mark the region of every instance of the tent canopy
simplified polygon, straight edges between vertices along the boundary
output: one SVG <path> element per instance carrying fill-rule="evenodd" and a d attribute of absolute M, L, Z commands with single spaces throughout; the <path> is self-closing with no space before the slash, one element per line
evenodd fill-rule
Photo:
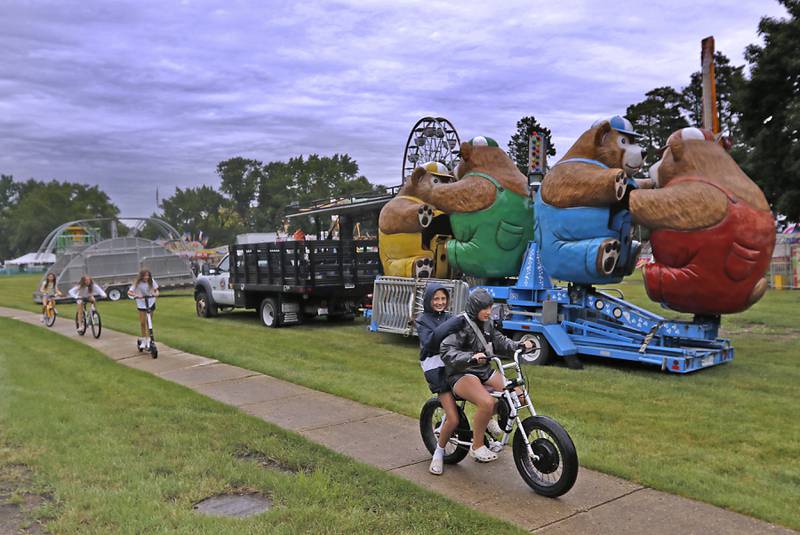
<path fill-rule="evenodd" d="M 51 253 L 29 253 L 12 260 L 8 260 L 5 264 L 14 265 L 43 264 L 51 264 L 55 263 L 56 259 L 55 255 Z"/>

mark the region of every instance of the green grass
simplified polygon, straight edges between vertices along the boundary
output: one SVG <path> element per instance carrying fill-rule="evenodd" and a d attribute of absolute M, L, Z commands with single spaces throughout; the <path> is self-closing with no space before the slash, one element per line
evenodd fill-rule
<path fill-rule="evenodd" d="M 684 376 L 661 373 L 657 368 L 587 359 L 583 372 L 557 367 L 529 369 L 533 398 L 539 411 L 561 421 L 575 440 L 582 465 L 629 479 L 658 489 L 694 498 L 795 528 L 800 528 L 795 502 L 800 484 L 800 428 L 796 425 L 800 376 L 800 292 L 774 291 L 746 313 L 724 319 L 724 334 L 733 338 L 737 358 L 731 363 Z M 238 312 L 211 319 L 195 318 L 191 296 L 160 299 L 156 316 L 157 337 L 169 345 L 414 417 L 429 394 L 418 366 L 416 340 L 368 333 L 363 323 L 332 325 L 323 322 L 276 330 L 262 328 L 254 312 Z M 12 281 L 0 279 L 0 304 L 36 311 L 30 297 L 38 279 L 17 277 Z M 135 307 L 129 302 L 100 304 L 105 326 L 136 334 Z M 629 300 L 657 312 L 660 308 L 647 299 L 638 276 L 618 286 Z M 71 317 L 75 307 L 63 306 L 61 312 Z"/>
<path fill-rule="evenodd" d="M 8 480 L 22 466 L 31 467 L 34 480 L 28 490 L 53 496 L 38 514 L 53 533 L 351 533 L 386 533 L 519 532 L 515 528 L 370 467 L 361 464 L 175 384 L 121 366 L 87 346 L 54 333 L 0 317 L 4 341 L 0 348 L 0 472 Z M 254 491 L 268 495 L 276 505 L 271 511 L 245 519 L 224 519 L 201 516 L 191 511 L 193 503 L 217 493 Z M 256 458 L 268 459 L 281 470 L 261 466 Z"/>

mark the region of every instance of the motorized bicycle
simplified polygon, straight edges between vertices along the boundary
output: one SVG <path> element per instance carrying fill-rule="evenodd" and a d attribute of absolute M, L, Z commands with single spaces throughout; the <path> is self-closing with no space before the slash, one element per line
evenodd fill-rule
<path fill-rule="evenodd" d="M 519 361 L 523 349 L 514 352 L 513 361 L 505 365 L 497 356 L 491 358 L 505 386 L 503 390 L 489 393 L 498 400 L 498 423 L 504 431 L 501 441 L 504 446 L 508 444 L 513 433 L 513 455 L 517 469 L 524 480 L 536 493 L 548 497 L 558 497 L 569 491 L 576 481 L 579 465 L 576 449 L 570 436 L 560 424 L 551 418 L 536 414 Z M 456 464 L 465 458 L 472 443 L 472 432 L 464 410 L 466 401 L 456 396 L 459 418 L 459 424 L 445 449 L 444 463 Z M 445 419 L 445 414 L 437 396 L 424 403 L 420 416 L 420 431 L 426 447 L 432 454 L 437 446 L 440 430 Z M 507 377 L 506 370 L 512 370 L 516 374 L 511 378 Z M 530 415 L 523 419 L 521 414 L 526 410 Z"/>

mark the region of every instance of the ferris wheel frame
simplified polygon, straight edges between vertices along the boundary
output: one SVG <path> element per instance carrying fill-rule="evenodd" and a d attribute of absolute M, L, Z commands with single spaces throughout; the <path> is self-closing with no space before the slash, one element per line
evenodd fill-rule
<path fill-rule="evenodd" d="M 456 130 L 452 123 L 447 118 L 427 116 L 419 119 L 410 132 L 405 146 L 401 178 L 403 182 L 419 164 L 431 161 L 437 161 L 445 165 L 451 173 L 455 171 L 456 166 L 460 160 L 460 139 Z"/>

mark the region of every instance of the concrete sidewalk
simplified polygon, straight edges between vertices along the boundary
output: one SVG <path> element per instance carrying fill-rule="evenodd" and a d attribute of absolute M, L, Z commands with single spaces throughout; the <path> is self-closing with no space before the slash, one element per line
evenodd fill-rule
<path fill-rule="evenodd" d="M 420 439 L 417 420 L 385 410 L 368 406 L 204 357 L 190 354 L 159 344 L 159 358 L 155 360 L 136 350 L 136 337 L 105 329 L 100 340 L 78 336 L 71 320 L 62 317 L 55 323 L 54 331 L 90 345 L 122 365 L 142 370 L 184 386 L 264 420 L 300 434 L 329 448 L 399 476 L 483 512 L 508 521 L 532 532 L 553 535 L 580 534 L 752 534 L 756 533 L 789 534 L 797 532 L 706 504 L 661 492 L 621 479 L 583 468 L 574 487 L 568 494 L 557 499 L 542 498 L 534 493 L 518 475 L 509 447 L 494 463 L 482 465 L 466 459 L 458 465 L 446 467 L 444 476 L 432 476 L 427 471 L 430 458 Z M 38 314 L 0 307 L 0 315 L 40 326 Z"/>

